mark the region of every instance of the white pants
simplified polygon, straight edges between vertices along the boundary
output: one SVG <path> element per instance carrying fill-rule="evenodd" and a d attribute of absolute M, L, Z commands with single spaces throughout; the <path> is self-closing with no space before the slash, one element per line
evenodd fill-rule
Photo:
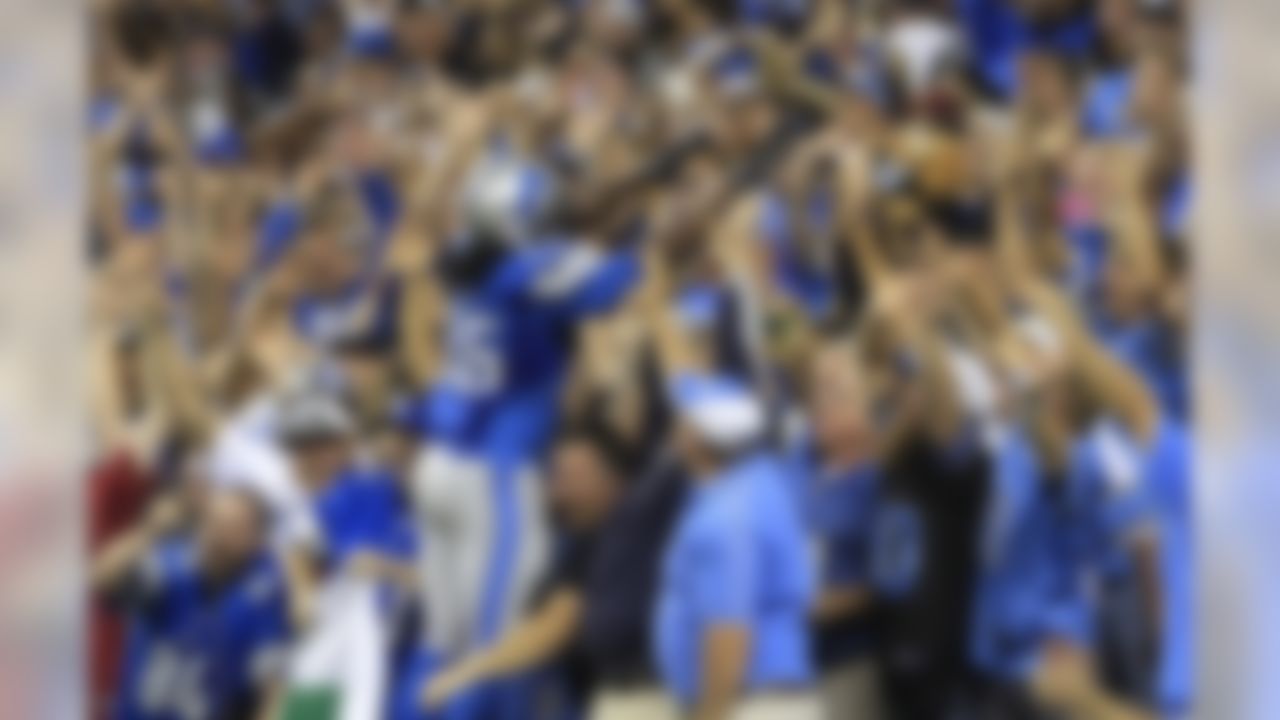
<path fill-rule="evenodd" d="M 592 699 L 589 716 L 590 720 L 677 720 L 679 713 L 671 697 L 659 687 L 630 690 L 616 690 L 606 689 L 597 691 Z"/>
<path fill-rule="evenodd" d="M 549 551 L 549 532 L 540 480 L 531 467 L 502 469 L 480 456 L 469 456 L 441 446 L 430 446 L 418 456 L 413 472 L 413 487 L 424 547 L 421 574 L 426 602 L 426 645 L 451 657 L 498 638 L 525 607 L 545 568 Z"/>
<path fill-rule="evenodd" d="M 823 711 L 821 702 L 815 693 L 780 693 L 778 694 L 765 694 L 747 697 L 740 701 L 731 714 L 731 720 L 827 720 L 828 716 Z M 830 718 L 830 720 L 846 720 L 842 718 Z"/>

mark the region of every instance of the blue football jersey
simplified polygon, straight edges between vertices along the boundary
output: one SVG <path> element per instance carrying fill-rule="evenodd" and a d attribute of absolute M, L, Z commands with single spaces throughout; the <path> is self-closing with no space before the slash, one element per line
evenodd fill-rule
<path fill-rule="evenodd" d="M 1065 638 L 1088 645 L 1092 621 L 1088 599 L 1089 566 L 1084 541 L 1095 511 L 1087 488 L 1069 470 L 1051 481 L 1030 438 L 1022 431 L 1013 431 L 1003 438 L 997 451 L 984 530 L 982 562 L 975 602 L 971 651 L 976 667 L 989 675 L 1011 681 L 1026 679 L 1035 667 L 1044 641 L 1051 637 Z"/>
<path fill-rule="evenodd" d="M 193 720 L 250 716 L 265 684 L 279 669 L 289 632 L 284 578 L 276 559 L 266 554 L 255 559 L 237 577 L 220 586 L 213 586 L 198 570 L 194 546 L 187 539 L 159 545 L 140 573 L 138 603 L 133 619 L 115 718 L 122 720 Z"/>
<path fill-rule="evenodd" d="M 463 450 L 482 451 L 500 447 L 508 456 L 528 457 L 546 444 L 555 425 L 561 387 L 572 358 L 576 324 L 582 317 L 614 308 L 639 277 L 640 265 L 635 253 L 623 250 L 609 255 L 579 243 L 547 239 L 513 252 L 475 286 L 455 292 L 449 299 L 445 341 L 445 367 L 432 392 L 429 424 L 439 441 Z"/>

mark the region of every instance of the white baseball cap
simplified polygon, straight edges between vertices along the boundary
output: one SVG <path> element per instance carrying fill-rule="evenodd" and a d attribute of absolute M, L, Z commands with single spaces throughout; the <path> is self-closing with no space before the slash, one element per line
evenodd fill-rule
<path fill-rule="evenodd" d="M 725 450 L 738 449 L 762 437 L 766 431 L 767 420 L 764 405 L 747 385 L 725 376 L 687 373 L 675 378 L 671 388 L 673 402 L 678 414 L 703 440 L 716 447 Z"/>

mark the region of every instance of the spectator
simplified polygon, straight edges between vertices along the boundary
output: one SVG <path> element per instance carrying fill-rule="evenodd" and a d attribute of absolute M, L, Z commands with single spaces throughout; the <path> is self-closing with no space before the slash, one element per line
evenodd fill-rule
<path fill-rule="evenodd" d="M 571 673 L 579 697 L 594 696 L 592 718 L 668 716 L 673 712 L 655 686 L 645 637 L 653 600 L 659 555 L 673 514 L 672 491 L 657 484 L 671 484 L 661 477 L 643 476 L 625 483 L 625 455 L 622 446 L 597 424 L 562 434 L 552 455 L 552 498 L 569 531 L 552 566 L 539 610 L 491 648 L 471 656 L 432 681 L 426 696 L 430 704 L 440 704 L 452 695 L 485 678 L 527 670 L 558 656 Z"/>
<path fill-rule="evenodd" d="M 167 497 L 152 503 L 144 520 L 114 541 L 95 558 L 94 585 L 130 609 L 133 622 L 116 716 L 127 718 L 169 718 L 195 715 L 248 717 L 269 714 L 282 686 L 284 657 L 290 633 L 283 578 L 266 545 L 265 509 L 255 497 L 242 491 L 224 490 L 209 494 L 195 510 L 198 518 L 193 536 L 181 532 L 185 512 L 176 498 Z"/>

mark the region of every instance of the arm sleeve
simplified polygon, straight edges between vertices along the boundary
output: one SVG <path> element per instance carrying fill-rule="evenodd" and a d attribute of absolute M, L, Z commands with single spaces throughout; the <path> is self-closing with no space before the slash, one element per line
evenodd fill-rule
<path fill-rule="evenodd" d="M 535 262 L 530 278 L 530 293 L 536 301 L 550 305 L 569 316 L 578 317 L 608 312 L 621 302 L 640 277 L 642 265 L 635 250 L 625 249 L 605 253 L 594 247 L 579 242 L 551 249 Z"/>
<path fill-rule="evenodd" d="M 696 548 L 699 571 L 694 580 L 694 599 L 700 615 L 707 621 L 713 623 L 745 623 L 749 621 L 756 571 L 745 523 L 733 516 L 746 509 L 740 506 L 718 516 L 719 522 L 706 528 L 697 542 Z"/>

